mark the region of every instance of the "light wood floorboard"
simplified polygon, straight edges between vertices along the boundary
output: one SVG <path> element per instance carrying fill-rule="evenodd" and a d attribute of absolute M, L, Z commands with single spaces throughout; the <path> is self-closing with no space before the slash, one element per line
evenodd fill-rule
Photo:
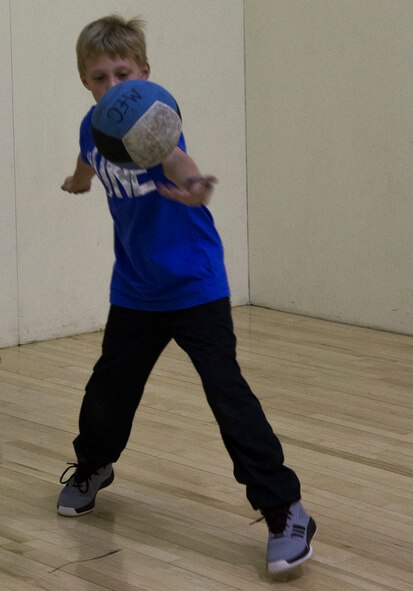
<path fill-rule="evenodd" d="M 184 354 L 173 343 L 167 348 L 150 377 L 127 449 L 115 467 L 115 483 L 99 494 L 95 512 L 74 520 L 57 516 L 55 506 L 60 487 L 58 480 L 67 462 L 73 460 L 71 442 L 75 434 L 84 385 L 100 352 L 102 333 L 82 335 L 0 350 L 0 589 L 6 591 L 235 591 L 259 591 L 283 585 L 294 591 L 413 591 L 413 338 L 292 315 L 255 307 L 234 308 L 233 312 L 238 342 L 238 356 L 244 374 L 261 401 L 270 422 L 283 443 L 287 463 L 297 471 L 302 482 L 304 504 L 319 524 L 312 559 L 285 581 L 265 574 L 266 529 L 264 523 L 250 524 L 257 517 L 245 498 L 243 487 L 234 482 L 231 465 L 195 371 Z"/>

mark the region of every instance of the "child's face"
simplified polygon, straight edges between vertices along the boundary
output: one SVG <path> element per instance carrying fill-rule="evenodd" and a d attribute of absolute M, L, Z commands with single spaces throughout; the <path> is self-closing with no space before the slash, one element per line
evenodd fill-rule
<path fill-rule="evenodd" d="M 86 69 L 85 74 L 82 78 L 83 84 L 92 94 L 96 101 L 108 90 L 112 87 L 127 80 L 148 79 L 150 71 L 149 65 L 142 67 L 137 64 L 133 59 L 119 57 L 113 58 L 106 55 L 99 55 L 101 56 L 92 57 L 86 60 Z"/>

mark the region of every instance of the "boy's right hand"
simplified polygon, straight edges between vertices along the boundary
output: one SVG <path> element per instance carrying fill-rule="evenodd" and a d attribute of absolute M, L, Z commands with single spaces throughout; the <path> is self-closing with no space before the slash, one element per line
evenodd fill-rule
<path fill-rule="evenodd" d="M 73 175 L 66 178 L 64 182 L 61 186 L 61 189 L 71 194 L 82 194 L 90 191 L 92 183 L 91 184 L 91 179 L 82 179 L 81 181 L 77 179 Z"/>
<path fill-rule="evenodd" d="M 72 194 L 81 194 L 90 191 L 93 177 L 96 174 L 91 166 L 83 161 L 80 154 L 77 156 L 76 166 L 74 172 L 71 176 L 67 177 L 61 187 L 62 190 Z"/>

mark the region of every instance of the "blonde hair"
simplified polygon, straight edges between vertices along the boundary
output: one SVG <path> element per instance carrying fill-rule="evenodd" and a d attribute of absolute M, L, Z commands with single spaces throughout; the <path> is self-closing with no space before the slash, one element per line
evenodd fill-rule
<path fill-rule="evenodd" d="M 134 59 L 140 67 L 146 66 L 148 63 L 146 52 L 146 41 L 144 32 L 145 26 L 145 22 L 139 18 L 134 18 L 127 20 L 120 16 L 114 14 L 94 21 L 85 26 L 81 32 L 77 41 L 76 48 L 78 72 L 82 78 L 86 72 L 86 59 L 102 55 L 107 55 L 112 58 L 118 57 Z"/>

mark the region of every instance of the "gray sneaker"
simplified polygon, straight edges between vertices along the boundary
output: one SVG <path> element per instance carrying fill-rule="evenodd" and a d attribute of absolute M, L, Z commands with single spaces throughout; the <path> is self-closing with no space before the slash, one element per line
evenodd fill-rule
<path fill-rule="evenodd" d="M 267 552 L 267 567 L 269 573 L 280 573 L 293 569 L 307 560 L 312 556 L 312 550 L 310 543 L 316 531 L 316 523 L 305 511 L 300 502 L 297 502 L 289 506 L 277 508 L 268 511 L 262 510 L 263 517 L 267 523 L 269 534 Z"/>
<path fill-rule="evenodd" d="M 61 515 L 69 517 L 74 517 L 82 515 L 89 512 L 94 508 L 96 495 L 99 490 L 108 486 L 114 481 L 114 472 L 112 468 L 112 463 L 97 469 L 92 468 L 84 464 L 77 464 L 73 463 L 65 470 L 60 478 L 60 482 L 65 485 L 59 496 L 57 504 L 57 512 Z M 72 469 L 75 469 L 75 473 L 66 480 L 64 478 L 67 472 Z"/>

